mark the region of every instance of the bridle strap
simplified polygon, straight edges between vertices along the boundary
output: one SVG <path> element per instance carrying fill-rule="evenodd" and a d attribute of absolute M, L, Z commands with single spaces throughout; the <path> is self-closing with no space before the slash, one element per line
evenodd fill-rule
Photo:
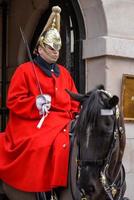
<path fill-rule="evenodd" d="M 123 189 L 125 182 L 125 173 L 124 166 L 121 164 L 123 163 L 121 163 L 118 174 L 117 175 L 115 179 L 112 184 L 109 184 L 105 174 L 106 173 L 102 174 L 101 175 L 101 179 L 104 179 L 103 180 L 102 182 L 102 180 L 101 181 L 103 185 L 103 187 L 106 193 L 110 199 L 110 200 L 114 200 L 114 196 L 116 195 L 117 191 L 119 191 L 118 198 L 119 199 L 115 198 L 118 200 L 121 200 L 122 199 L 122 195 Z M 121 182 L 118 182 L 118 178 L 119 180 Z"/>
<path fill-rule="evenodd" d="M 104 189 L 110 199 L 110 200 L 114 200 L 114 197 L 117 192 L 118 189 L 120 191 L 118 195 L 118 199 L 116 200 L 121 200 L 122 196 L 121 197 L 123 188 L 125 181 L 125 171 L 123 166 L 121 162 L 119 169 L 119 170 L 116 177 L 115 178 L 113 182 L 114 183 L 109 184 L 108 181 L 106 174 L 106 170 L 107 172 L 110 165 L 110 162 L 112 157 L 112 153 L 113 149 L 115 146 L 116 141 L 117 137 L 119 137 L 122 133 L 122 129 L 123 128 L 119 127 L 119 118 L 117 118 L 115 122 L 115 124 L 114 139 L 111 146 L 111 148 L 107 157 L 107 161 L 104 166 L 103 170 L 101 170 L 101 181 Z M 120 175 L 122 180 L 122 182 L 121 180 L 120 186 L 117 187 L 118 182 L 117 184 L 117 182 Z"/>

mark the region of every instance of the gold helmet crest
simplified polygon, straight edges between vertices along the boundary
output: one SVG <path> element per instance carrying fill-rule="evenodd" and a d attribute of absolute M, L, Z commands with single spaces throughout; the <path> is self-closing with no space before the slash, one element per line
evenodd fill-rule
<path fill-rule="evenodd" d="M 62 41 L 61 43 L 60 28 L 60 16 L 61 8 L 58 6 L 53 6 L 52 8 L 52 12 L 42 32 L 40 35 L 40 36 L 36 45 L 35 51 L 37 51 L 37 48 L 39 45 L 44 48 L 46 44 L 50 46 L 54 49 L 58 51 L 61 49 Z"/>

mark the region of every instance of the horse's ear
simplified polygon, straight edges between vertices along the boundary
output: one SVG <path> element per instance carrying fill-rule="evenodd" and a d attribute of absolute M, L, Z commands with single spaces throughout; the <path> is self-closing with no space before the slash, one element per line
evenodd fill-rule
<path fill-rule="evenodd" d="M 101 84 L 96 87 L 96 88 L 100 90 L 105 90 L 105 89 L 104 85 Z"/>
<path fill-rule="evenodd" d="M 72 100 L 73 99 L 80 102 L 82 101 L 85 95 L 78 93 L 74 93 L 71 91 L 67 89 L 64 90 L 71 96 Z"/>
<path fill-rule="evenodd" d="M 111 108 L 116 106 L 118 104 L 119 100 L 118 96 L 114 95 L 111 99 L 110 97 L 109 104 Z"/>

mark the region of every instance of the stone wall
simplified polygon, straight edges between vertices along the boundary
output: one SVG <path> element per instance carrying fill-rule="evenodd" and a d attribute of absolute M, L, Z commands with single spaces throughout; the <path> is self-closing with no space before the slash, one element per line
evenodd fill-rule
<path fill-rule="evenodd" d="M 86 28 L 86 39 L 83 43 L 83 57 L 86 61 L 86 91 L 101 83 L 105 85 L 106 89 L 112 93 L 112 94 L 116 94 L 121 98 L 122 78 L 123 74 L 129 74 L 134 75 L 134 25 L 133 21 L 134 17 L 134 1 L 126 0 L 79 0 L 83 14 L 84 19 Z M 134 158 L 134 133 L 133 135 L 134 124 L 132 123 L 125 122 L 126 134 L 127 139 L 125 153 L 123 161 L 126 171 L 127 189 L 126 194 L 130 199 L 134 199 L 134 185 L 133 181 L 134 175 L 134 166 L 133 162 Z"/>

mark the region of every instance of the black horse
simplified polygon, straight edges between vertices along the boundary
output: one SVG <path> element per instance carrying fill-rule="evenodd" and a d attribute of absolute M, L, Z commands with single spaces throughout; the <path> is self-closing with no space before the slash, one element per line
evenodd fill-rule
<path fill-rule="evenodd" d="M 111 96 L 101 85 L 99 87 L 83 95 L 81 94 L 74 94 L 69 91 L 67 91 L 72 98 L 76 100 L 81 102 L 81 110 L 79 115 L 76 121 L 75 130 L 71 140 L 72 140 L 72 147 L 70 151 L 69 176 L 68 184 L 68 188 L 63 190 L 61 188 L 58 192 L 58 200 L 126 200 L 128 199 L 123 197 L 126 189 L 125 175 L 125 171 L 122 163 L 122 159 L 126 142 L 124 124 L 122 115 L 118 105 L 119 98 L 116 96 Z M 42 200 L 46 199 L 45 193 L 37 193 L 37 199 Z"/>
<path fill-rule="evenodd" d="M 122 164 L 122 159 L 124 151 L 126 139 L 125 134 L 124 124 L 122 115 L 118 105 L 119 99 L 117 96 L 112 96 L 106 91 L 105 91 L 103 86 L 100 86 L 84 95 L 80 94 L 74 94 L 69 91 L 67 91 L 73 99 L 81 102 L 81 109 L 75 128 L 75 136 L 73 148 L 70 159 L 70 171 L 69 184 L 68 189 L 61 194 L 60 200 L 81 200 L 79 199 L 88 200 L 127 200 L 124 195 L 126 188 L 125 176 L 125 172 L 124 168 Z M 74 161 L 77 159 L 77 162 Z"/>

